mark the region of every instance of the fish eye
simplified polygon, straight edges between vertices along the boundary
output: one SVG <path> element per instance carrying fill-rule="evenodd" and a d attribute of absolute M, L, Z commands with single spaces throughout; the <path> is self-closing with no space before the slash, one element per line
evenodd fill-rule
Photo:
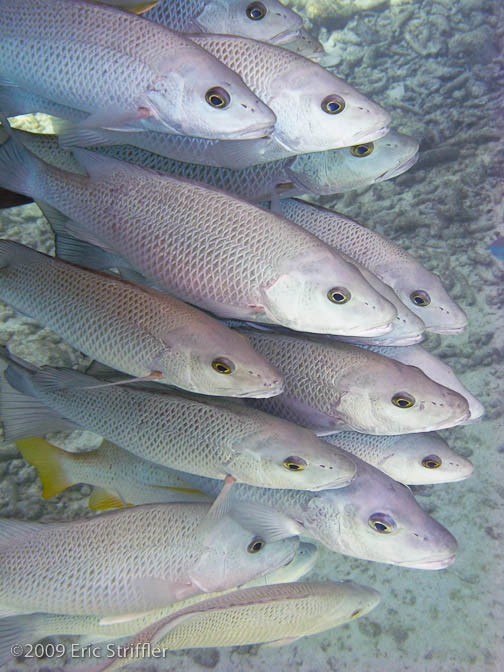
<path fill-rule="evenodd" d="M 265 544 L 265 542 L 262 538 L 256 537 L 250 542 L 250 543 L 247 548 L 247 552 L 253 554 L 257 553 L 264 548 Z"/>
<path fill-rule="evenodd" d="M 265 6 L 260 2 L 253 2 L 248 5 L 246 9 L 246 14 L 249 19 L 256 21 L 261 20 L 265 16 L 267 11 Z"/>
<path fill-rule="evenodd" d="M 296 456 L 290 456 L 284 460 L 283 465 L 287 469 L 291 471 L 300 471 L 306 469 L 307 463 L 303 458 Z"/>
<path fill-rule="evenodd" d="M 337 287 L 329 290 L 327 296 L 332 303 L 339 304 L 343 304 L 349 301 L 351 297 L 351 294 L 349 290 L 343 287 Z"/>
<path fill-rule="evenodd" d="M 386 514 L 381 512 L 378 512 L 373 514 L 369 517 L 368 522 L 369 526 L 376 531 L 381 534 L 390 534 L 396 527 L 396 523 L 391 517 Z"/>
<path fill-rule="evenodd" d="M 400 408 L 409 408 L 413 406 L 415 402 L 415 398 L 407 393 L 399 393 L 394 395 L 391 400 L 394 405 Z"/>
<path fill-rule="evenodd" d="M 230 97 L 226 90 L 220 87 L 213 87 L 206 92 L 205 97 L 206 102 L 211 106 L 215 108 L 221 109 L 225 108 L 229 105 L 230 101 Z"/>
<path fill-rule="evenodd" d="M 351 154 L 356 157 L 363 157 L 367 156 L 373 152 L 374 148 L 374 144 L 371 142 L 369 143 L 361 144 L 353 146 L 350 149 Z"/>
<path fill-rule="evenodd" d="M 410 294 L 410 299 L 415 305 L 420 307 L 424 307 L 430 304 L 431 300 L 429 294 L 422 290 L 416 290 Z"/>
<path fill-rule="evenodd" d="M 336 94 L 331 94 L 322 100 L 321 107 L 324 112 L 328 114 L 335 115 L 341 113 L 345 108 L 345 101 L 341 97 Z"/>
<path fill-rule="evenodd" d="M 351 614 L 351 618 L 353 618 L 357 617 L 361 613 L 361 609 L 357 609 Z"/>
<path fill-rule="evenodd" d="M 434 469 L 439 468 L 442 464 L 442 460 L 439 456 L 435 455 L 430 455 L 423 458 L 422 462 L 422 466 L 429 469 Z"/>
<path fill-rule="evenodd" d="M 212 364 L 212 368 L 218 373 L 223 374 L 231 374 L 235 369 L 233 362 L 223 357 L 213 360 Z"/>

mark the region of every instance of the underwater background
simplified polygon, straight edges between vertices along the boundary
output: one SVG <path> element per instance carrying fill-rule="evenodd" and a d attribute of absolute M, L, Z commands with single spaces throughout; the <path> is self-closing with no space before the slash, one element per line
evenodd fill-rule
<path fill-rule="evenodd" d="M 475 464 L 473 477 L 460 483 L 412 487 L 420 505 L 453 533 L 459 542 L 456 564 L 440 572 L 419 571 L 358 560 L 321 549 L 318 563 L 308 578 L 340 580 L 349 578 L 379 590 L 383 601 L 369 616 L 349 625 L 279 648 L 254 646 L 231 649 L 204 649 L 170 653 L 164 660 L 136 662 L 127 668 L 184 672 L 205 669 L 264 672 L 272 670 L 386 672 L 407 671 L 457 672 L 504 669 L 503 639 L 503 608 L 504 414 L 504 267 L 488 247 L 504 233 L 503 128 L 504 40 L 503 3 L 496 0 L 297 0 L 286 3 L 299 12 L 327 49 L 323 64 L 391 112 L 393 129 L 415 136 L 420 142 L 420 161 L 404 175 L 359 191 L 311 200 L 343 213 L 391 238 L 439 275 L 452 296 L 468 314 L 470 324 L 464 334 L 455 336 L 428 335 L 424 345 L 452 367 L 465 385 L 485 405 L 486 415 L 482 422 L 440 432 L 453 448 Z M 78 518 L 88 514 L 89 486 L 75 486 L 47 502 L 43 500 L 36 470 L 21 459 L 14 443 L 2 443 L 0 450 L 0 516 L 46 521 Z M 90 361 L 63 343 L 55 334 L 0 303 L 0 344 L 8 343 L 11 351 L 39 365 L 85 366 Z M 53 252 L 53 235 L 37 207 L 32 204 L 0 211 L 0 237 L 16 240 L 44 252 Z M 9 662 L 2 670 L 63 670 L 63 660 L 31 660 Z M 90 447 L 96 436 L 76 431 L 67 441 L 53 437 L 55 443 L 68 448 Z"/>

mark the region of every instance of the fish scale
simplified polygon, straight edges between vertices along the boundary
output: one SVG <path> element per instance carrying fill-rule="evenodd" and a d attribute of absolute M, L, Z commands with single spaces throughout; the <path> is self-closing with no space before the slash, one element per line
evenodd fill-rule
<path fill-rule="evenodd" d="M 162 607 L 179 599 L 200 593 L 229 588 L 273 570 L 292 559 L 298 544 L 297 538 L 266 544 L 255 556 L 246 551 L 255 534 L 246 530 L 231 515 L 215 523 L 215 538 L 205 537 L 201 525 L 209 511 L 209 504 L 185 503 L 143 505 L 71 522 L 45 524 L 0 520 L 0 604 L 3 609 L 16 613 L 46 612 L 119 616 Z M 225 527 L 227 537 L 221 538 Z"/>
<path fill-rule="evenodd" d="M 150 128 L 165 133 L 179 133 L 212 138 L 240 138 L 261 137 L 269 132 L 275 121 L 275 115 L 244 84 L 241 78 L 204 50 L 181 35 L 165 27 L 132 14 L 104 5 L 75 0 L 3 0 L 0 4 L 0 81 L 22 87 L 61 105 L 89 113 L 90 117 L 68 134 L 77 144 L 85 138 L 100 138 L 100 129 L 113 128 L 120 131 Z M 224 89 L 230 101 L 221 109 L 214 108 L 206 99 L 206 93 L 215 87 Z"/>

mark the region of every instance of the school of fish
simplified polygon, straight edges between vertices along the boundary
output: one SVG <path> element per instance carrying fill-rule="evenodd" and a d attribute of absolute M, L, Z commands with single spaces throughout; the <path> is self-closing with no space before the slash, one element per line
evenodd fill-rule
<path fill-rule="evenodd" d="M 16 645 L 58 635 L 79 636 L 106 647 L 126 637 L 127 656 L 116 645 L 89 670 L 117 669 L 146 654 L 148 644 L 169 650 L 257 644 L 282 645 L 363 617 L 380 603 L 379 591 L 350 581 L 299 582 L 316 564 L 318 547 L 364 560 L 423 570 L 441 570 L 454 563 L 458 541 L 418 505 L 408 486 L 461 481 L 473 473 L 473 464 L 450 448 L 434 431 L 478 421 L 485 410 L 449 367 L 420 345 L 426 331 L 450 335 L 464 330 L 468 319 L 437 276 L 397 244 L 346 216 L 301 199 L 349 191 L 396 177 L 415 165 L 420 147 L 415 139 L 390 128 L 390 113 L 318 63 L 324 50 L 305 28 L 301 16 L 274 0 L 1 0 L 0 15 L 0 186 L 36 201 L 54 232 L 55 257 L 25 246 L 18 240 L 0 240 L 0 300 L 50 330 L 95 361 L 88 371 L 36 366 L 0 345 L 0 414 L 5 436 L 37 470 L 45 500 L 78 483 L 90 485 L 89 517 L 63 522 L 0 520 L 0 664 L 8 661 Z M 75 454 L 42 438 L 51 431 L 87 430 L 103 438 L 99 447 Z M 36 134 L 16 129 L 16 116 L 39 112 L 51 115 L 52 133 Z"/>

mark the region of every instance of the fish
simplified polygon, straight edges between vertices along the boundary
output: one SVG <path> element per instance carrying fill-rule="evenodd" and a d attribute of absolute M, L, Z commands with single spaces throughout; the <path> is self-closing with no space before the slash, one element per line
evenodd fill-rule
<path fill-rule="evenodd" d="M 230 506 L 243 506 L 241 521 L 247 527 L 246 510 L 254 523 L 277 537 L 299 534 L 306 540 L 318 542 L 329 550 L 361 559 L 415 569 L 438 570 L 448 567 L 455 561 L 457 542 L 453 535 L 420 507 L 410 489 L 354 455 L 358 471 L 349 486 L 336 490 L 324 490 L 318 493 L 303 491 L 272 489 L 236 484 L 229 493 Z M 186 475 L 185 479 L 194 487 L 213 498 L 219 493 L 221 486 L 219 481 Z M 260 513 L 255 511 L 257 506 L 263 507 Z"/>
<path fill-rule="evenodd" d="M 305 188 L 296 186 L 297 176 L 290 169 L 293 159 L 287 159 L 236 170 L 227 168 L 219 168 L 169 159 L 149 150 L 127 144 L 120 144 L 108 147 L 103 146 L 92 148 L 99 153 L 123 161 L 179 177 L 202 183 L 222 190 L 256 204 L 269 208 L 269 204 L 261 201 L 269 201 L 273 199 L 276 205 L 279 197 L 283 198 L 287 195 L 305 193 Z M 64 149 L 58 144 L 57 136 L 49 134 L 41 134 L 17 130 L 12 130 L 13 137 L 43 161 L 66 171 L 87 175 L 85 170 L 70 151 Z M 147 133 L 129 134 L 138 138 L 135 142 L 142 144 L 141 135 L 150 138 L 153 134 Z M 336 181 L 327 185 L 327 189 L 338 189 L 338 175 Z M 0 129 L 0 140 L 8 137 L 7 131 Z M 273 208 L 274 213 L 281 214 L 277 208 Z M 314 184 L 314 193 L 318 191 Z M 115 136 L 122 135 L 116 132 Z"/>
<path fill-rule="evenodd" d="M 296 537 L 271 542 L 243 527 L 236 512 L 213 522 L 212 535 L 202 534 L 202 524 L 210 508 L 208 504 L 188 503 L 150 504 L 104 513 L 93 518 L 47 524 L 1 519 L 0 524 L 0 572 L 1 576 L 0 603 L 3 615 L 39 612 L 77 614 L 91 614 L 116 620 L 129 620 L 140 614 L 202 592 L 214 592 L 241 584 L 286 564 L 295 554 L 298 544 Z"/>
<path fill-rule="evenodd" d="M 11 138 L 0 147 L 0 185 L 32 196 L 41 205 L 58 237 L 56 245 L 58 256 L 88 267 L 118 268 L 131 279 L 152 285 L 218 316 L 279 324 L 298 330 L 349 335 L 369 336 L 389 332 L 396 314 L 395 308 L 366 282 L 360 273 L 317 238 L 283 218 L 215 189 L 114 160 L 86 150 L 75 149 L 74 154 L 90 176 L 86 177 L 63 171 L 45 164 Z M 99 248 L 79 245 L 73 236 Z M 64 248 L 62 240 L 70 235 Z"/>
<path fill-rule="evenodd" d="M 248 328 L 238 330 L 247 336 L 257 351 L 264 355 L 278 367 L 284 378 L 284 392 L 272 401 L 258 401 L 253 403 L 259 408 L 311 429 L 319 434 L 329 434 L 342 430 L 352 430 L 367 434 L 387 435 L 416 433 L 452 427 L 462 423 L 469 418 L 469 404 L 461 394 L 432 380 L 420 370 L 358 346 L 326 339 Z"/>
<path fill-rule="evenodd" d="M 117 276 L 88 270 L 54 258 L 12 241 L 0 240 L 0 298 L 17 310 L 51 328 L 71 345 L 104 363 L 132 376 L 155 378 L 158 382 L 213 395 L 236 396 L 279 394 L 282 389 L 282 380 L 277 370 L 252 349 L 249 343 L 206 314 L 162 292 L 130 283 Z"/>
<path fill-rule="evenodd" d="M 369 347 L 370 350 L 408 365 L 417 367 L 421 370 L 434 381 L 461 394 L 466 400 L 469 406 L 470 416 L 462 424 L 471 424 L 482 419 L 484 415 L 485 411 L 484 407 L 478 399 L 466 388 L 458 378 L 453 369 L 438 357 L 420 345 L 410 345 L 407 347 L 381 347 L 373 346 Z"/>
<path fill-rule="evenodd" d="M 310 60 L 277 46 L 232 35 L 191 35 L 190 39 L 240 75 L 245 83 L 275 114 L 277 120 L 270 138 L 284 150 L 297 154 L 334 149 L 375 140 L 387 134 L 390 117 L 388 112 L 341 79 Z"/>
<path fill-rule="evenodd" d="M 504 262 L 504 236 L 500 236 L 494 240 L 489 246 L 490 251 L 494 258 L 501 262 Z"/>
<path fill-rule="evenodd" d="M 282 214 L 329 244 L 334 245 L 367 268 L 392 288 L 404 304 L 424 322 L 426 330 L 442 334 L 462 333 L 467 325 L 467 317 L 465 313 L 449 295 L 443 285 L 438 275 L 428 270 L 412 255 L 404 250 L 400 246 L 373 230 L 339 213 L 297 200 L 292 199 L 279 201 Z"/>
<path fill-rule="evenodd" d="M 325 56 L 325 50 L 322 44 L 305 29 L 301 29 L 293 39 L 280 45 L 285 49 L 292 51 L 318 63 Z"/>
<path fill-rule="evenodd" d="M 259 2 L 248 2 L 244 0 L 161 0 L 157 5 L 145 14 L 146 18 L 183 33 L 212 33 L 231 34 L 261 40 L 275 44 L 283 44 L 297 38 L 303 24 L 302 17 L 277 0 L 263 0 Z"/>
<path fill-rule="evenodd" d="M 408 485 L 422 485 L 460 481 L 469 477 L 475 469 L 470 461 L 453 451 L 443 439 L 434 432 L 389 436 L 368 435 L 355 432 L 342 432 L 326 436 L 323 439 L 356 456 L 382 471 L 395 480 Z"/>
<path fill-rule="evenodd" d="M 69 369 L 37 368 L 17 360 L 6 369 L 1 389 L 0 407 L 5 436 L 14 439 L 40 435 L 48 432 L 48 428 L 68 427 L 68 423 L 92 431 L 117 444 L 137 457 L 174 469 L 215 478 L 231 477 L 235 480 L 265 487 L 319 490 L 326 488 L 343 487 L 350 483 L 356 470 L 352 457 L 341 451 L 335 451 L 309 431 L 245 405 L 228 400 L 212 401 L 206 398 L 166 391 L 161 394 L 128 386 L 101 385 L 98 379 Z"/>
<path fill-rule="evenodd" d="M 84 121 L 73 130 L 74 139 L 100 142 L 100 129 L 112 128 L 123 132 L 150 129 L 162 132 L 213 138 L 258 138 L 270 134 L 276 117 L 244 84 L 240 77 L 181 34 L 130 13 L 98 3 L 90 3 L 80 0 L 3 0 L 0 6 L 0 80 L 4 85 L 19 86 L 56 102 L 89 113 Z"/>
<path fill-rule="evenodd" d="M 94 510 L 101 510 L 150 503 L 196 501 L 209 502 L 209 498 L 199 492 L 180 479 L 180 483 L 174 483 L 174 476 L 172 472 L 158 464 L 142 459 L 108 441 L 104 440 L 97 450 L 75 453 L 60 449 L 41 437 L 16 440 L 18 449 L 25 460 L 36 468 L 43 487 L 42 498 L 48 499 L 77 483 L 85 483 L 94 486 L 88 502 L 89 507 Z"/>
<path fill-rule="evenodd" d="M 283 646 L 298 640 L 302 637 L 321 632 L 336 627 L 368 613 L 379 604 L 380 598 L 378 591 L 349 581 L 341 582 L 280 584 L 275 586 L 248 588 L 204 601 L 180 610 L 154 623 L 135 635 L 109 656 L 92 668 L 93 672 L 116 669 L 135 660 L 148 656 L 149 647 L 159 646 L 162 650 L 176 650 L 196 647 L 231 646 L 240 646 L 267 642 L 271 646 Z"/>
<path fill-rule="evenodd" d="M 90 643 L 101 641 L 110 641 L 117 638 L 133 635 L 153 623 L 188 606 L 231 591 L 236 591 L 238 587 L 234 587 L 220 593 L 209 593 L 198 595 L 140 616 L 136 619 L 107 624 L 103 624 L 98 616 L 41 613 L 9 617 L 0 619 L 0 665 L 6 662 L 12 657 L 11 646 L 21 641 L 27 645 L 48 636 L 63 635 L 76 635 L 85 636 Z M 297 551 L 290 561 L 276 570 L 245 583 L 242 588 L 294 582 L 306 575 L 313 567 L 318 555 L 318 547 L 313 544 L 305 542 L 299 544 Z"/>

